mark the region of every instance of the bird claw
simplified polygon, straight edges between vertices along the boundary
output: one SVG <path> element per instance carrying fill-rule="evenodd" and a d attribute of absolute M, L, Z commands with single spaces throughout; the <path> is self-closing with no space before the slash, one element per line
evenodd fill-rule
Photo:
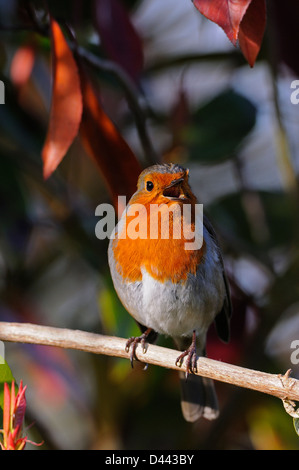
<path fill-rule="evenodd" d="M 138 359 L 136 355 L 136 349 L 138 344 L 140 343 L 144 354 L 145 354 L 147 349 L 146 346 L 146 340 L 151 330 L 147 329 L 143 334 L 138 337 L 132 337 L 127 340 L 125 349 L 127 353 L 128 352 L 130 351 L 130 361 L 132 369 L 133 367 L 133 361 Z"/>
<path fill-rule="evenodd" d="M 193 373 L 191 374 L 197 373 L 197 366 L 196 359 L 197 361 L 196 344 L 196 335 L 194 331 L 192 342 L 188 349 L 187 349 L 181 354 L 180 354 L 176 360 L 175 365 L 177 365 L 181 368 L 184 359 L 186 356 L 186 368 L 185 375 L 186 381 L 190 373 Z"/>

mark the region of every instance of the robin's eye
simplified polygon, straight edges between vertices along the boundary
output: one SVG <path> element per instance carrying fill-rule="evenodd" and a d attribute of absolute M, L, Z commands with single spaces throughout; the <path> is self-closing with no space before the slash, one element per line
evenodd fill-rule
<path fill-rule="evenodd" d="M 153 182 L 151 181 L 147 181 L 146 186 L 147 191 L 152 191 L 152 190 L 154 186 Z"/>

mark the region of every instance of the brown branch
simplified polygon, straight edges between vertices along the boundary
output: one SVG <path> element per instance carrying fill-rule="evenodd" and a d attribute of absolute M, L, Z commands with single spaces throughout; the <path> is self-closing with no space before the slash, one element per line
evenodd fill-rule
<path fill-rule="evenodd" d="M 32 324 L 0 322 L 0 341 L 29 343 L 59 347 L 67 349 L 74 349 L 99 354 L 124 358 L 130 358 L 125 349 L 126 339 L 113 337 L 75 330 L 36 325 Z M 283 377 L 279 374 L 270 374 L 241 367 L 202 357 L 198 357 L 197 362 L 197 374 L 237 386 L 254 390 L 275 396 L 283 400 L 292 400 L 299 401 L 299 381 L 289 377 L 289 370 Z M 174 365 L 180 352 L 155 345 L 149 345 L 145 354 L 139 344 L 136 350 L 136 356 L 142 362 L 177 370 L 185 370 L 184 363 L 181 367 Z"/>
<path fill-rule="evenodd" d="M 110 60 L 99 57 L 76 43 L 76 37 L 73 35 L 71 44 L 69 44 L 71 49 L 88 64 L 95 69 L 109 73 L 114 76 L 120 86 L 123 90 L 129 107 L 132 113 L 135 122 L 136 128 L 144 154 L 146 164 L 151 165 L 158 162 L 160 158 L 154 147 L 147 125 L 148 113 L 146 107 L 142 103 L 146 101 L 139 91 L 137 87 L 128 74 L 120 65 Z M 30 25 L 5 25 L 0 22 L 0 31 L 33 31 L 38 33 L 45 37 L 49 37 L 49 25 L 41 23 L 37 18 L 33 7 L 28 12 L 32 21 Z M 69 25 L 64 22 L 64 26 L 71 37 L 72 31 Z"/>
<path fill-rule="evenodd" d="M 125 70 L 115 62 L 101 58 L 95 55 L 81 46 L 72 47 L 77 54 L 91 66 L 101 71 L 108 72 L 114 76 L 122 88 L 125 94 L 129 108 L 130 108 L 134 118 L 137 131 L 144 152 L 144 156 L 148 165 L 151 165 L 157 162 L 159 158 L 154 148 L 147 126 L 147 114 L 142 105 L 143 100 L 137 88 Z"/>

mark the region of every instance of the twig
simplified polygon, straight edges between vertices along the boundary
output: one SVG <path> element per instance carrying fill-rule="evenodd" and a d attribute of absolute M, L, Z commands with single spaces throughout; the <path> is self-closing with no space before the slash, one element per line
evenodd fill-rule
<path fill-rule="evenodd" d="M 157 59 L 154 63 L 149 65 L 145 70 L 146 76 L 151 75 L 164 70 L 168 70 L 173 67 L 179 67 L 194 63 L 196 64 L 207 63 L 216 63 L 218 64 L 224 62 L 233 66 L 240 66 L 244 65 L 245 61 L 242 55 L 239 50 L 233 50 L 226 52 L 197 53 L 185 53 L 182 55 L 178 55 L 171 57 L 167 56 L 161 59 Z"/>
<path fill-rule="evenodd" d="M 123 89 L 129 106 L 135 119 L 135 122 L 138 133 L 144 152 L 144 154 L 148 164 L 157 163 L 158 157 L 153 145 L 147 129 L 145 113 L 140 103 L 140 95 L 134 83 L 124 69 L 116 63 L 112 61 L 98 57 L 81 46 L 75 47 L 75 52 L 91 66 L 105 72 L 111 73 L 117 80 L 120 85 Z"/>
<path fill-rule="evenodd" d="M 78 350 L 99 354 L 124 358 L 130 358 L 125 349 L 126 339 L 113 337 L 75 330 L 21 323 L 0 322 L 0 340 L 5 341 L 38 344 Z M 275 396 L 283 400 L 290 400 L 299 401 L 299 380 L 284 376 L 286 380 L 282 381 L 280 374 L 270 374 L 245 368 L 202 357 L 198 357 L 197 362 L 197 374 L 237 386 L 254 390 Z M 140 346 L 136 347 L 136 356 L 142 362 L 177 370 L 185 370 L 184 364 L 180 367 L 175 365 L 179 352 L 154 345 L 149 345 L 145 354 Z"/>
<path fill-rule="evenodd" d="M 74 36 L 70 45 L 71 49 L 89 65 L 101 71 L 107 72 L 113 75 L 123 90 L 125 94 L 128 105 L 133 115 L 146 162 L 149 165 L 157 163 L 160 159 L 153 145 L 147 126 L 147 118 L 146 113 L 141 104 L 141 96 L 137 88 L 125 70 L 115 62 L 101 58 L 92 53 L 83 47 L 76 44 Z M 33 31 L 38 33 L 45 37 L 49 37 L 48 29 L 48 25 L 41 24 L 36 17 L 34 10 L 30 9 L 30 16 L 33 24 L 15 25 L 5 25 L 0 22 L 0 31 Z M 70 26 L 64 22 L 64 27 L 67 28 L 68 33 L 72 33 Z"/>
<path fill-rule="evenodd" d="M 277 43 L 277 29 L 273 21 L 273 17 L 270 15 L 268 19 L 267 34 L 268 43 L 269 69 L 271 75 L 273 95 L 273 102 L 276 116 L 277 126 L 277 130 L 275 134 L 276 142 L 276 158 L 282 176 L 286 191 L 297 198 L 298 198 L 298 182 L 296 173 L 292 159 L 291 151 L 287 133 L 285 127 L 281 110 L 279 97 L 278 82 L 277 78 L 278 76 L 279 63 L 278 52 L 273 46 L 273 44 Z"/>

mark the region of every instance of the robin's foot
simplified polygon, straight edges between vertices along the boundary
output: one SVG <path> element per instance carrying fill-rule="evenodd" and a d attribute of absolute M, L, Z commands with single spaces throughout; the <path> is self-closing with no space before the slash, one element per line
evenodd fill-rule
<path fill-rule="evenodd" d="M 133 361 L 134 359 L 139 360 L 136 356 L 136 348 L 138 344 L 140 342 L 144 353 L 146 352 L 146 348 L 145 346 L 146 340 L 152 330 L 149 327 L 143 334 L 138 337 L 132 337 L 127 340 L 126 345 L 126 352 L 129 352 L 130 349 L 130 360 L 132 368 L 133 368 Z"/>
<path fill-rule="evenodd" d="M 186 380 L 188 377 L 189 373 L 193 373 L 197 372 L 197 368 L 196 361 L 197 357 L 196 348 L 196 333 L 194 330 L 191 344 L 188 349 L 187 349 L 181 354 L 180 354 L 176 360 L 175 364 L 181 367 L 184 359 L 186 356 L 186 370 L 185 374 Z"/>

